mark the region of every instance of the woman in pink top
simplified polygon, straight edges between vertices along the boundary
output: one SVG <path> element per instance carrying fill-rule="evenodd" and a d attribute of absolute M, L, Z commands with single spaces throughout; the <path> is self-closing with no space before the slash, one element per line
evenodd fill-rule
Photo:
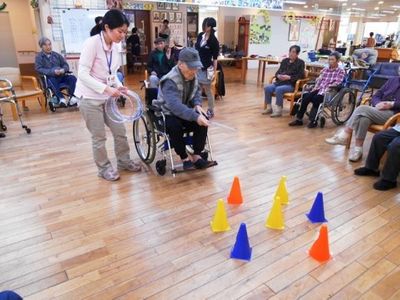
<path fill-rule="evenodd" d="M 78 79 L 76 87 L 76 94 L 80 99 L 80 110 L 85 121 L 86 125 L 92 136 L 92 144 L 94 159 L 98 169 L 98 176 L 110 181 L 114 181 L 119 179 L 119 172 L 113 168 L 108 158 L 105 144 L 106 140 L 105 124 L 109 127 L 114 138 L 114 146 L 119 170 L 125 170 L 133 172 L 137 172 L 141 170 L 141 166 L 130 159 L 130 151 L 127 139 L 125 126 L 122 124 L 114 123 L 107 115 L 104 108 L 106 100 L 111 97 L 119 97 L 126 89 L 118 79 L 117 75 L 117 71 L 121 64 L 121 59 L 118 49 L 117 44 L 125 38 L 129 23 L 128 19 L 121 11 L 113 9 L 107 12 L 104 16 L 102 22 L 102 31 L 98 34 L 89 38 L 85 41 L 79 62 L 79 66 Z"/>

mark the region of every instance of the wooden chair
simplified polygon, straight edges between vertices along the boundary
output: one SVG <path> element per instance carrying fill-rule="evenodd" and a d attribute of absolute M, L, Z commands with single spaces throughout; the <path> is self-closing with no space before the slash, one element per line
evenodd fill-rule
<path fill-rule="evenodd" d="M 18 101 L 22 101 L 23 107 L 27 106 L 26 105 L 26 101 L 31 100 L 37 100 L 39 103 L 43 112 L 46 112 L 46 108 L 44 96 L 42 89 L 40 87 L 36 77 L 32 76 L 21 76 L 19 68 L 5 67 L 0 67 L 0 76 L 9 80 L 12 84 Z M 17 112 L 16 108 L 14 104 L 10 103 L 13 119 L 16 120 L 18 119 Z"/>
<path fill-rule="evenodd" d="M 302 91 L 303 86 L 311 79 L 309 77 L 308 79 L 309 71 L 307 70 L 305 70 L 305 78 L 296 81 L 295 87 L 293 92 L 285 93 L 283 97 L 285 99 L 289 101 L 290 101 L 290 111 L 292 111 L 292 109 L 296 100 L 301 97 Z M 271 78 L 270 83 L 271 84 L 273 83 L 276 78 L 276 76 L 275 76 Z M 264 109 L 266 108 L 266 104 L 264 102 Z M 275 93 L 272 95 L 275 96 Z"/>
<path fill-rule="evenodd" d="M 394 126 L 399 123 L 400 123 L 400 113 L 397 113 L 387 120 L 384 125 L 373 124 L 369 126 L 368 131 L 369 132 L 374 133 L 374 134 L 388 129 Z M 364 98 L 362 101 L 362 105 L 368 105 L 371 99 L 369 96 L 368 98 Z M 351 145 L 352 133 L 351 133 L 348 139 L 346 146 L 347 149 L 349 149 Z"/>

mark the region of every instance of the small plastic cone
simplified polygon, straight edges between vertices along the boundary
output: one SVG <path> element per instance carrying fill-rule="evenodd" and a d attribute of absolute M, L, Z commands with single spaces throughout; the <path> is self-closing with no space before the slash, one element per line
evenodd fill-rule
<path fill-rule="evenodd" d="M 230 193 L 227 200 L 228 204 L 231 204 L 238 205 L 243 203 L 243 200 L 240 185 L 239 178 L 235 176 L 234 178 L 230 192 Z"/>
<path fill-rule="evenodd" d="M 245 223 L 241 223 L 239 230 L 237 234 L 236 241 L 231 251 L 230 258 L 245 260 L 250 261 L 251 259 L 252 249 L 250 246 L 247 231 L 246 225 Z"/>
<path fill-rule="evenodd" d="M 212 221 L 210 222 L 211 228 L 213 232 L 222 232 L 227 231 L 231 229 L 229 223 L 228 224 L 227 214 L 224 205 L 224 201 L 220 198 L 217 203 L 217 207 Z"/>
<path fill-rule="evenodd" d="M 282 176 L 279 183 L 278 187 L 275 194 L 275 197 L 279 197 L 281 201 L 281 204 L 285 204 L 285 205 L 289 203 L 289 195 L 287 190 L 286 181 L 287 177 L 286 176 Z"/>
<path fill-rule="evenodd" d="M 322 225 L 320 229 L 319 236 L 312 246 L 311 247 L 309 251 L 309 255 L 316 260 L 322 263 L 328 261 L 331 257 L 330 251 L 329 251 L 328 230 L 326 225 Z"/>
<path fill-rule="evenodd" d="M 284 229 L 284 219 L 281 206 L 280 198 L 276 197 L 274 200 L 272 208 L 268 217 L 266 221 L 265 226 L 270 228 L 273 229 L 277 229 L 281 230 Z"/>
<path fill-rule="evenodd" d="M 325 217 L 324 209 L 323 194 L 320 192 L 318 192 L 311 209 L 309 213 L 305 215 L 308 217 L 308 218 L 310 222 L 315 223 L 322 223 L 327 222 L 326 218 Z"/>

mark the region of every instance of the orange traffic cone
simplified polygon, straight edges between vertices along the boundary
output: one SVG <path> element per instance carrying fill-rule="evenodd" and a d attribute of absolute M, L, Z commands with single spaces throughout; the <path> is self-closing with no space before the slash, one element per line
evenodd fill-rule
<path fill-rule="evenodd" d="M 330 251 L 329 251 L 328 230 L 326 225 L 322 225 L 320 229 L 319 236 L 312 246 L 311 247 L 309 251 L 309 255 L 313 258 L 321 263 L 328 261 L 331 257 Z"/>
<path fill-rule="evenodd" d="M 231 204 L 238 205 L 243 203 L 243 199 L 242 197 L 240 185 L 239 178 L 235 176 L 232 185 L 230 192 L 230 193 L 227 200 L 228 204 Z"/>

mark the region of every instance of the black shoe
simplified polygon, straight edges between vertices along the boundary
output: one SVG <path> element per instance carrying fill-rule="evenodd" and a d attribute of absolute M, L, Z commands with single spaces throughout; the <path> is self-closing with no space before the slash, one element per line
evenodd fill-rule
<path fill-rule="evenodd" d="M 354 170 L 354 174 L 360 176 L 366 176 L 379 177 L 381 172 L 373 170 L 365 167 L 361 167 Z"/>
<path fill-rule="evenodd" d="M 194 167 L 194 163 L 193 165 L 192 161 L 188 160 L 187 161 L 183 161 L 183 169 L 186 170 L 193 169 Z"/>
<path fill-rule="evenodd" d="M 194 161 L 194 166 L 198 169 L 203 169 L 207 168 L 208 164 L 208 162 L 202 158 L 198 159 L 195 163 Z"/>
<path fill-rule="evenodd" d="M 312 121 L 306 126 L 311 129 L 312 128 L 316 128 L 318 126 L 318 122 L 316 121 Z"/>
<path fill-rule="evenodd" d="M 60 101 L 59 106 L 59 107 L 63 108 L 67 107 L 66 103 Z"/>
<path fill-rule="evenodd" d="M 374 182 L 373 188 L 380 191 L 384 191 L 398 187 L 397 186 L 397 182 L 393 182 L 382 179 L 381 179 L 375 183 Z"/>
<path fill-rule="evenodd" d="M 290 126 L 301 126 L 303 125 L 303 121 L 301 120 L 296 119 L 296 120 L 293 121 L 288 124 Z"/>
<path fill-rule="evenodd" d="M 4 133 L 0 132 L 0 138 L 5 138 L 6 136 Z"/>

